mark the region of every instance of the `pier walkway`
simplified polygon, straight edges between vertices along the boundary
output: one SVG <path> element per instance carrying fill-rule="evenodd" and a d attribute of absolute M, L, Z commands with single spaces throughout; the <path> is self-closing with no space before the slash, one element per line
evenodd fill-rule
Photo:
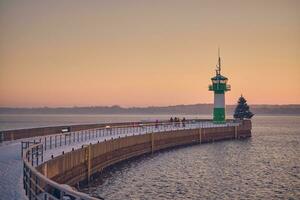
<path fill-rule="evenodd" d="M 191 121 L 184 123 L 161 123 L 157 124 L 153 123 L 147 125 L 142 123 L 133 125 L 101 128 L 91 129 L 82 131 L 72 132 L 65 134 L 53 135 L 42 138 L 42 142 L 44 146 L 44 161 L 51 159 L 51 156 L 55 157 L 59 155 L 63 152 L 68 152 L 82 147 L 82 145 L 90 144 L 94 144 L 102 141 L 107 140 L 134 135 L 138 135 L 150 133 L 163 132 L 175 130 L 180 130 L 193 129 L 215 127 L 237 126 L 240 124 L 233 122 L 229 122 L 225 124 L 214 124 L 210 121 Z M 40 140 L 37 137 L 36 140 Z"/>
<path fill-rule="evenodd" d="M 0 182 L 1 187 L 0 190 L 0 199 L 25 199 L 25 194 L 23 189 L 22 176 L 22 162 L 20 149 L 24 148 L 24 142 L 35 141 L 43 142 L 43 160 L 40 160 L 37 164 L 44 162 L 65 152 L 73 151 L 71 149 L 79 149 L 84 145 L 92 143 L 93 144 L 103 141 L 127 136 L 175 130 L 195 129 L 199 128 L 214 127 L 233 126 L 237 126 L 240 124 L 230 121 L 225 124 L 214 124 L 210 121 L 199 121 L 189 120 L 184 123 L 180 122 L 166 123 L 149 123 L 145 124 L 141 123 L 130 124 L 121 126 L 107 126 L 103 128 L 96 128 L 79 131 L 33 138 L 22 140 L 22 146 L 20 140 L 13 141 L 0 144 L 0 159 L 1 157 L 0 166 L 1 167 L 0 174 L 1 177 Z"/>

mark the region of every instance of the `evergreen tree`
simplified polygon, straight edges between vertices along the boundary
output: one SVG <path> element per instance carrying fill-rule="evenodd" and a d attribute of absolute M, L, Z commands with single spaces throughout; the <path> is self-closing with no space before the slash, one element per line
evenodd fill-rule
<path fill-rule="evenodd" d="M 239 98 L 237 107 L 235 108 L 234 117 L 236 119 L 241 119 L 241 120 L 246 118 L 247 119 L 248 119 L 252 118 L 254 114 L 249 110 L 249 105 L 248 107 L 247 102 L 245 98 L 241 95 L 241 97 Z"/>

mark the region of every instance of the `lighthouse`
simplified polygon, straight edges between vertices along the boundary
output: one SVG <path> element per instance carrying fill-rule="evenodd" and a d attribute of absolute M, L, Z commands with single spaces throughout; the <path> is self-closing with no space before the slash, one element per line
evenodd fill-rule
<path fill-rule="evenodd" d="M 230 91 L 231 87 L 227 84 L 228 80 L 226 77 L 221 75 L 221 63 L 220 52 L 218 49 L 218 63 L 216 67 L 216 76 L 215 76 L 211 78 L 212 83 L 213 84 L 209 85 L 209 91 L 213 91 L 214 93 L 214 101 L 213 118 L 213 122 L 216 123 L 224 123 L 226 122 L 225 113 L 225 92 Z"/>

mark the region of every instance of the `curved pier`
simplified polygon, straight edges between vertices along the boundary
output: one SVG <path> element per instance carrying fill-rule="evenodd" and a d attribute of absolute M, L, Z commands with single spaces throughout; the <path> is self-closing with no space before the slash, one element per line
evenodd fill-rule
<path fill-rule="evenodd" d="M 229 122 L 225 124 L 217 124 L 190 121 L 186 123 L 165 123 L 157 124 L 159 123 L 135 126 L 121 126 L 98 129 L 93 129 L 88 133 L 93 135 L 96 139 L 90 144 L 81 146 L 80 148 L 58 156 L 44 162 L 44 152 L 45 148 L 43 143 L 31 144 L 27 141 L 23 155 L 24 169 L 24 188 L 29 199 L 68 199 L 96 199 L 85 194 L 73 190 L 70 186 L 75 186 L 82 181 L 88 181 L 96 174 L 100 172 L 107 167 L 124 160 L 145 154 L 150 153 L 164 149 L 183 145 L 204 143 L 222 140 L 251 137 L 251 121 L 233 122 Z M 76 139 L 76 132 L 72 141 Z M 106 140 L 108 135 L 112 139 Z M 138 132 L 131 132 L 136 129 Z M 132 133 L 139 133 L 137 135 Z"/>

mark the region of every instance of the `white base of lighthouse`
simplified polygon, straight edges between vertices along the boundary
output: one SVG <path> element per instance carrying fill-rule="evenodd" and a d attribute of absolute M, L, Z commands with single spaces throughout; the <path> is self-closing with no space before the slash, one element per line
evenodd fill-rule
<path fill-rule="evenodd" d="M 213 117 L 213 121 L 216 123 L 225 123 L 225 95 L 224 93 L 218 94 L 220 93 L 214 93 L 214 106 Z"/>

